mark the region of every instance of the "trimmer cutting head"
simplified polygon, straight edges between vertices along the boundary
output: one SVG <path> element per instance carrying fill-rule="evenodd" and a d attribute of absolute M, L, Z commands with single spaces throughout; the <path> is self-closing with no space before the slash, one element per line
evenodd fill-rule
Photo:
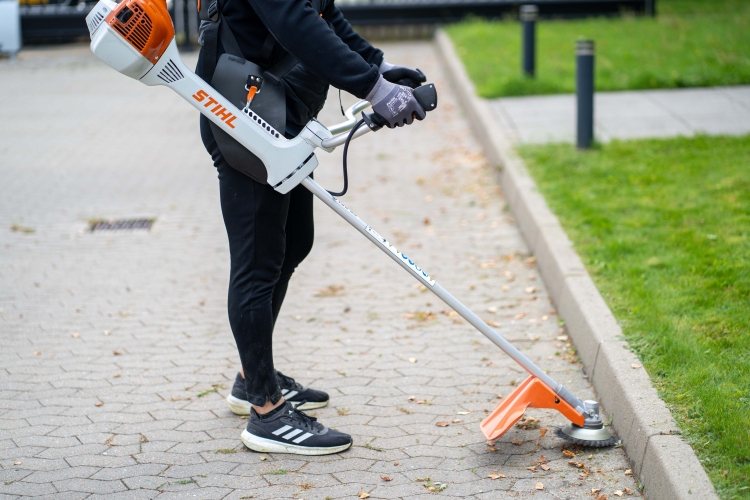
<path fill-rule="evenodd" d="M 556 435 L 572 443 L 587 447 L 601 448 L 614 445 L 617 441 L 615 437 L 611 435 L 609 431 L 603 427 L 598 429 L 592 428 L 580 427 L 572 423 L 560 428 L 556 428 Z"/>
<path fill-rule="evenodd" d="M 584 401 L 584 413 L 586 416 L 583 426 L 571 423 L 561 428 L 556 429 L 556 435 L 568 441 L 582 446 L 598 448 L 612 446 L 618 441 L 604 426 L 599 414 L 599 406 L 597 402 L 593 401 Z"/>

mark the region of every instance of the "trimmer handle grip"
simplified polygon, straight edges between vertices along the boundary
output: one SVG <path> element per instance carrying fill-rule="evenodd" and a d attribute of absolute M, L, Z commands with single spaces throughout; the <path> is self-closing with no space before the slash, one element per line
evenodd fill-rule
<path fill-rule="evenodd" d="M 431 84 L 425 84 L 413 90 L 413 95 L 421 107 L 427 112 L 431 111 L 435 109 L 438 101 L 437 92 L 434 84 L 430 83 Z"/>
<path fill-rule="evenodd" d="M 438 100 L 437 96 L 437 92 L 434 84 L 425 84 L 417 88 L 412 90 L 413 95 L 415 99 L 425 112 L 428 112 L 436 109 Z M 363 112 L 362 115 L 367 126 L 373 131 L 377 131 L 388 124 L 387 120 L 375 112 L 367 113 Z"/>

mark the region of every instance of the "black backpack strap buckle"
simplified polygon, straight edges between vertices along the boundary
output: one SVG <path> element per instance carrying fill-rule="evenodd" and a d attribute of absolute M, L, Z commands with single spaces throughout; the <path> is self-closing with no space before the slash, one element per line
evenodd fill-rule
<path fill-rule="evenodd" d="M 213 22 L 217 22 L 219 19 L 219 9 L 218 2 L 217 0 L 213 0 L 209 5 L 208 10 L 208 15 L 209 19 Z"/>

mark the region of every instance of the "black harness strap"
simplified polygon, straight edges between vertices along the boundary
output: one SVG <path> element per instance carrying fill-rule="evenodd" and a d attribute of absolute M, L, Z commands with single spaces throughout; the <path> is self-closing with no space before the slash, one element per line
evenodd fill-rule
<path fill-rule="evenodd" d="M 240 46 L 222 14 L 220 0 L 202 0 L 200 7 L 201 28 L 202 28 L 201 38 L 204 48 L 202 68 L 203 77 L 207 82 L 211 82 L 218 60 L 218 41 L 220 40 L 225 52 L 244 59 Z M 264 71 L 265 75 L 278 83 L 298 62 L 297 58 L 285 50 L 285 55 L 276 63 Z M 261 58 L 268 62 L 277 43 L 270 31 L 260 50 Z"/>

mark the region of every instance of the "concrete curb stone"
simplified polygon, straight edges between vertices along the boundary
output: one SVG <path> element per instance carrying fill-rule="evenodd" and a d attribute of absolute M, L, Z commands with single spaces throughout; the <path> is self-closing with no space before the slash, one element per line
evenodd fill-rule
<path fill-rule="evenodd" d="M 437 30 L 435 43 L 456 95 L 491 163 L 500 168 L 500 181 L 508 202 L 523 235 L 536 258 L 540 272 L 560 315 L 566 322 L 569 333 L 604 409 L 621 441 L 646 498 L 658 500 L 685 499 L 718 499 L 713 486 L 691 447 L 682 438 L 669 410 L 659 397 L 647 373 L 622 337 L 621 329 L 589 275 L 556 217 L 550 210 L 513 146 L 494 118 L 489 103 L 476 96 L 475 90 L 446 32 Z"/>

